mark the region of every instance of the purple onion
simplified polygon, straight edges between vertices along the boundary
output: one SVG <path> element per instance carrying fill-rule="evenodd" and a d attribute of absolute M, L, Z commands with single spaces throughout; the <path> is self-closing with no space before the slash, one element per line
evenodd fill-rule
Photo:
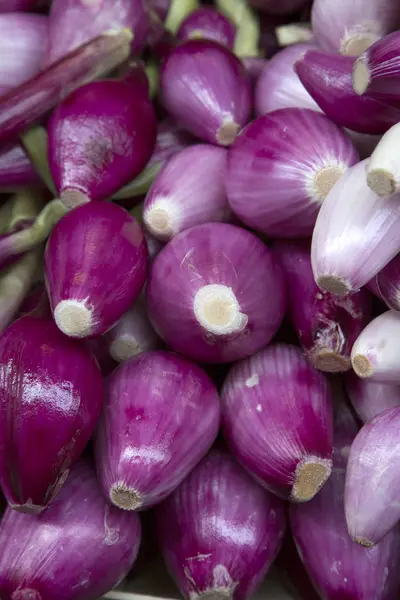
<path fill-rule="evenodd" d="M 222 423 L 224 436 L 238 460 L 261 484 L 271 491 L 294 502 L 308 501 L 318 492 L 330 475 L 332 460 L 332 411 L 330 390 L 324 376 L 313 369 L 307 362 L 298 348 L 284 344 L 275 344 L 234 365 L 229 372 L 222 389 Z"/>
<path fill-rule="evenodd" d="M 357 132 L 371 134 L 381 134 L 400 120 L 400 109 L 382 103 L 370 97 L 360 96 L 353 91 L 352 82 L 352 71 L 354 62 L 354 58 L 332 53 L 331 54 L 309 50 L 303 57 L 298 59 L 294 68 L 305 88 L 323 111 L 333 122 Z"/>
<path fill-rule="evenodd" d="M 56 62 L 75 49 L 107 31 L 126 28 L 132 30 L 133 36 L 131 44 L 133 52 L 139 52 L 144 46 L 148 30 L 148 18 L 144 0 L 119 0 L 115 1 L 103 0 L 90 1 L 64 0 L 52 0 L 49 25 L 49 40 L 43 66 L 47 67 Z"/>
<path fill-rule="evenodd" d="M 398 4 L 389 0 L 374 0 L 370 2 L 363 0 L 353 0 L 349 2 L 345 0 L 314 0 L 312 11 L 312 28 L 318 42 L 322 49 L 328 52 L 340 52 L 345 55 L 358 56 L 378 39 L 397 28 L 400 23 L 400 10 Z"/>
<path fill-rule="evenodd" d="M 389 308 L 396 311 L 400 311 L 400 254 L 397 254 L 376 276 L 375 280 L 378 288 L 380 297 L 382 298 Z"/>
<path fill-rule="evenodd" d="M 125 510 L 143 509 L 161 502 L 175 489 L 207 452 L 217 436 L 220 420 L 220 408 L 218 394 L 212 381 L 198 366 L 175 354 L 163 351 L 144 353 L 122 364 L 108 381 L 105 403 L 96 434 L 95 451 L 98 478 L 104 494 L 115 505 Z"/>
<path fill-rule="evenodd" d="M 236 27 L 233 22 L 213 7 L 206 6 L 202 6 L 188 15 L 181 24 L 177 33 L 177 38 L 181 41 L 186 41 L 192 39 L 206 39 L 218 42 L 232 50 L 234 45 L 236 33 Z"/>
<path fill-rule="evenodd" d="M 307 0 L 249 0 L 249 3 L 256 8 L 262 11 L 265 11 L 272 14 L 282 15 L 285 14 L 290 14 L 303 7 Z"/>
<path fill-rule="evenodd" d="M 191 40 L 180 45 L 171 51 L 162 66 L 160 77 L 161 92 L 164 105 L 168 112 L 191 133 L 204 141 L 225 146 L 229 146 L 235 139 L 240 130 L 249 120 L 251 108 L 251 86 L 244 67 L 238 58 L 226 48 L 210 40 Z"/>
<path fill-rule="evenodd" d="M 217 223 L 195 226 L 179 234 L 171 240 L 155 259 L 148 281 L 147 292 L 149 317 L 156 330 L 172 349 L 200 362 L 230 362 L 252 354 L 269 342 L 278 329 L 285 313 L 286 303 L 283 275 L 266 246 L 253 234 L 233 225 Z"/>
<path fill-rule="evenodd" d="M 59 105 L 53 113 L 48 126 L 49 158 L 50 168 L 58 194 L 67 205 L 72 205 L 76 202 L 105 199 L 111 196 L 140 173 L 150 158 L 154 147 L 156 136 L 156 118 L 146 90 L 142 90 L 140 81 L 120 80 L 95 81 L 78 89 Z"/>
<path fill-rule="evenodd" d="M 346 374 L 346 389 L 353 407 L 361 421 L 366 423 L 385 410 L 396 406 L 400 406 L 400 385 L 389 383 L 383 383 L 360 378 L 353 372 Z"/>
<path fill-rule="evenodd" d="M 22 11 L 29 11 L 34 9 L 39 2 L 39 0 L 0 0 L 0 13 L 12 13 Z"/>
<path fill-rule="evenodd" d="M 233 211 L 245 224 L 268 235 L 276 237 L 306 237 L 311 235 L 320 207 L 330 190 L 347 169 L 358 162 L 359 157 L 348 136 L 325 116 L 312 110 L 296 108 L 287 108 L 260 117 L 248 125 L 237 139 L 229 151 L 226 181 L 228 200 Z"/>
<path fill-rule="evenodd" d="M 317 219 L 313 234 L 311 258 L 316 283 L 321 289 L 344 297 L 350 292 L 357 291 L 378 273 L 397 253 L 400 247 L 400 204 L 398 195 L 383 200 L 367 187 L 365 168 L 368 161 L 364 160 L 347 171 L 329 193 L 322 206 Z"/>
<path fill-rule="evenodd" d="M 39 72 L 47 41 L 48 21 L 47 16 L 21 13 L 0 14 L 0 85 L 3 93 L 9 89 L 19 85 Z"/>
<path fill-rule="evenodd" d="M 55 498 L 67 478 L 71 467 L 80 456 L 93 431 L 100 414 L 102 399 L 102 385 L 101 376 L 97 363 L 85 347 L 63 336 L 51 320 L 26 316 L 14 322 L 2 335 L 0 342 L 0 483 L 7 500 L 12 507 L 23 512 L 38 512 Z"/>
<path fill-rule="evenodd" d="M 370 547 L 384 542 L 383 538 L 393 529 L 400 518 L 400 508 L 398 500 L 398 482 L 399 466 L 398 433 L 400 425 L 400 407 L 393 407 L 379 414 L 371 421 L 364 425 L 352 444 L 351 448 L 346 476 L 345 499 L 345 507 L 346 519 L 349 533 L 353 540 L 363 546 Z"/>
<path fill-rule="evenodd" d="M 89 350 L 95 357 L 102 373 L 103 377 L 110 375 L 119 364 L 110 356 L 109 350 L 109 346 L 104 336 L 97 336 L 97 337 L 85 340 L 86 345 Z"/>
<path fill-rule="evenodd" d="M 246 69 L 248 75 L 254 87 L 258 79 L 261 74 L 266 66 L 268 65 L 269 61 L 263 58 L 257 57 L 246 57 L 242 58 L 242 62 Z"/>
<path fill-rule="evenodd" d="M 147 264 L 148 256 L 146 244 L 140 227 L 134 218 L 120 206 L 110 203 L 90 202 L 76 208 L 64 216 L 54 228 L 47 244 L 45 255 L 45 268 L 48 291 L 55 320 L 62 333 L 74 337 L 87 337 L 103 333 L 113 326 L 120 317 L 127 311 L 141 291 L 147 274 Z"/>
<path fill-rule="evenodd" d="M 277 558 L 275 565 L 278 568 L 279 572 L 283 571 L 285 585 L 292 594 L 294 598 L 304 600 L 321 600 L 321 597 L 317 593 L 300 558 L 290 531 L 286 536 L 283 546 Z"/>
<path fill-rule="evenodd" d="M 286 526 L 284 503 L 256 484 L 242 469 L 228 452 L 215 448 L 198 464 L 190 474 L 156 511 L 156 523 L 159 542 L 168 568 L 183 596 L 187 599 L 211 597 L 244 600 L 256 591 L 280 549 Z"/>
<path fill-rule="evenodd" d="M 322 111 L 310 95 L 301 82 L 293 67 L 296 61 L 301 58 L 306 51 L 317 48 L 316 44 L 312 42 L 300 43 L 291 45 L 281 50 L 269 61 L 258 78 L 255 91 L 255 110 L 257 117 L 275 110 L 289 107 L 308 108 L 322 113 Z"/>
<path fill-rule="evenodd" d="M 18 513 L 8 508 L 0 525 L 0 541 L 2 549 L 0 561 L 0 595 L 15 600 L 55 600 L 95 600 L 121 581 L 131 568 L 137 556 L 141 535 L 140 521 L 137 515 L 123 512 L 109 505 L 102 496 L 91 465 L 81 460 L 73 469 L 67 482 L 58 497 L 46 511 L 39 515 L 26 515 Z"/>
<path fill-rule="evenodd" d="M 41 184 L 40 178 L 33 167 L 26 152 L 18 142 L 13 144 L 6 146 L 0 151 L 0 188 L 7 188 L 30 187 L 37 186 Z"/>
<path fill-rule="evenodd" d="M 168 160 L 156 178 L 147 195 L 144 203 L 143 220 L 146 227 L 152 236 L 161 241 L 167 241 L 178 233 L 195 225 L 216 221 L 228 220 L 231 216 L 231 212 L 226 196 L 225 183 L 228 153 L 225 148 L 202 144 L 198 144 L 180 151 Z"/>
<path fill-rule="evenodd" d="M 155 11 L 155 12 L 160 20 L 165 21 L 171 4 L 171 0 L 147 0 L 147 5 L 150 10 Z"/>
<path fill-rule="evenodd" d="M 107 32 L 75 50 L 59 61 L 10 91 L 0 98 L 0 145 L 4 144 L 14 140 L 34 122 L 41 118 L 68 94 L 82 85 L 111 71 L 122 62 L 128 58 L 132 34 L 127 30 L 116 30 Z"/>
<path fill-rule="evenodd" d="M 141 294 L 133 305 L 121 318 L 117 323 L 106 335 L 110 354 L 113 359 L 118 362 L 122 362 L 141 353 L 156 349 L 160 344 L 160 340 L 153 328 L 148 318 L 146 302 L 144 294 Z"/>
<path fill-rule="evenodd" d="M 288 291 L 289 317 L 298 337 L 307 359 L 314 367 L 323 371 L 334 372 L 348 371 L 351 367 L 350 355 L 353 344 L 369 320 L 371 311 L 371 299 L 367 290 L 362 289 L 357 293 L 346 296 L 342 298 L 329 293 L 320 291 L 314 280 L 311 263 L 309 241 L 280 241 L 274 244 L 274 254 L 277 258 L 284 272 Z"/>

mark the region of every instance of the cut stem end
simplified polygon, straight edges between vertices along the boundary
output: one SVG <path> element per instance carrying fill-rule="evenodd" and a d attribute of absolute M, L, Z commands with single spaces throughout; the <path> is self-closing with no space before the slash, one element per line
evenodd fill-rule
<path fill-rule="evenodd" d="M 232 121 L 227 121 L 221 125 L 217 133 L 216 138 L 217 142 L 221 145 L 226 146 L 230 146 L 235 140 L 239 132 L 240 126 L 236 122 Z"/>
<path fill-rule="evenodd" d="M 397 191 L 397 187 L 395 179 L 392 173 L 384 169 L 379 169 L 377 168 L 372 170 L 367 173 L 367 184 L 371 190 L 372 190 L 379 196 L 383 196 L 385 197 L 393 195 Z"/>
<path fill-rule="evenodd" d="M 92 312 L 83 302 L 76 300 L 63 300 L 57 304 L 54 310 L 54 319 L 59 329 L 66 335 L 70 337 L 83 338 L 90 336 L 92 333 Z"/>
<path fill-rule="evenodd" d="M 371 541 L 365 538 L 352 538 L 354 542 L 364 547 L 369 548 L 373 547 L 375 544 Z"/>
<path fill-rule="evenodd" d="M 299 503 L 309 501 L 317 494 L 329 477 L 331 472 L 332 464 L 331 460 L 325 459 L 321 459 L 317 457 L 310 457 L 300 462 L 297 466 L 295 476 L 295 481 L 292 489 L 291 500 Z"/>
<path fill-rule="evenodd" d="M 309 359 L 312 365 L 317 369 L 325 372 L 334 373 L 339 373 L 348 371 L 351 367 L 351 363 L 350 358 L 338 354 L 326 348 L 319 348 L 310 355 Z"/>
<path fill-rule="evenodd" d="M 129 336 L 122 336 L 111 343 L 110 348 L 110 353 L 113 359 L 118 362 L 123 362 L 134 356 L 135 356 L 141 352 L 140 345 L 136 341 L 136 340 Z"/>
<path fill-rule="evenodd" d="M 379 38 L 374 34 L 365 32 L 363 33 L 359 33 L 345 39 L 341 46 L 341 54 L 348 56 L 358 57 L 374 43 Z"/>
<path fill-rule="evenodd" d="M 151 207 L 144 212 L 144 222 L 149 232 L 157 239 L 163 241 L 168 241 L 174 234 L 171 216 L 165 208 Z"/>
<path fill-rule="evenodd" d="M 361 354 L 356 354 L 352 359 L 352 365 L 355 372 L 359 377 L 363 378 L 367 378 L 371 376 L 373 372 L 372 366 L 370 361 L 366 356 Z"/>
<path fill-rule="evenodd" d="M 142 504 L 142 500 L 140 494 L 134 490 L 130 489 L 123 485 L 117 485 L 112 487 L 110 494 L 110 499 L 113 504 L 123 510 L 132 511 L 137 510 Z"/>
<path fill-rule="evenodd" d="M 344 280 L 340 277 L 328 276 L 322 276 L 317 278 L 316 282 L 319 288 L 323 291 L 331 293 L 342 297 L 347 295 L 351 290 Z"/>
<path fill-rule="evenodd" d="M 344 174 L 344 169 L 336 164 L 331 166 L 327 166 L 323 168 L 315 175 L 313 185 L 314 183 L 314 195 L 322 202 L 326 197 L 335 184 L 340 178 Z"/>
<path fill-rule="evenodd" d="M 360 96 L 364 94 L 368 87 L 370 82 L 370 76 L 368 67 L 365 63 L 363 59 L 359 58 L 353 65 L 352 79 L 352 83 L 354 92 Z"/>
<path fill-rule="evenodd" d="M 194 298 L 194 303 L 193 307 L 195 316 L 200 325 L 208 331 L 216 335 L 227 335 L 241 331 L 247 326 L 248 316 L 240 312 L 240 306 L 232 289 L 224 285 L 218 284 L 210 284 L 199 289 Z"/>

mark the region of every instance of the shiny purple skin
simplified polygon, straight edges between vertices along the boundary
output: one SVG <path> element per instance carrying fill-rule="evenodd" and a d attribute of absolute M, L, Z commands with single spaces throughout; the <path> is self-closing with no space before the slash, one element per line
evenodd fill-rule
<path fill-rule="evenodd" d="M 148 280 L 147 291 L 148 312 L 150 320 L 158 333 L 172 349 L 199 362 L 220 363 L 231 362 L 252 354 L 267 344 L 278 330 L 286 309 L 286 292 L 282 271 L 263 242 L 253 234 L 236 226 L 220 223 L 210 223 L 193 227 L 178 234 L 163 248 L 154 261 Z M 212 284 L 222 284 L 232 289 L 243 313 L 248 317 L 247 325 L 241 330 L 227 335 L 217 335 L 204 328 L 196 318 L 194 310 L 194 297 L 201 287 Z"/>
<path fill-rule="evenodd" d="M 352 89 L 352 70 L 354 58 L 335 54 L 331 54 L 310 50 L 302 58 L 298 60 L 294 67 L 301 81 L 306 89 L 327 116 L 335 123 L 361 133 L 376 134 L 381 134 L 400 120 L 400 110 L 367 97 L 357 95 Z"/>
<path fill-rule="evenodd" d="M 141 528 L 138 516 L 114 509 L 102 496 L 91 465 L 82 460 L 76 465 L 59 495 L 47 510 L 38 516 L 20 514 L 8 508 L 0 525 L 0 541 L 2 549 L 0 560 L 0 593 L 2 598 L 19 600 L 96 600 L 122 580 L 131 568 L 137 556 L 141 537 Z"/>
<path fill-rule="evenodd" d="M 220 422 L 220 406 L 218 394 L 212 381 L 200 367 L 173 353 L 164 351 L 155 351 L 142 354 L 122 364 L 107 382 L 107 390 L 103 412 L 98 425 L 95 443 L 95 455 L 98 478 L 104 494 L 113 501 L 115 490 L 128 490 L 135 494 L 137 500 L 135 505 L 125 506 L 119 502 L 120 507 L 132 510 L 146 508 L 162 501 L 174 490 L 204 456 L 217 436 Z"/>
<path fill-rule="evenodd" d="M 308 572 L 322 598 L 326 600 L 397 600 L 400 592 L 400 582 L 398 565 L 400 558 L 400 530 L 399 526 L 392 530 L 379 544 L 372 548 L 364 548 L 353 542 L 348 534 L 344 511 L 345 465 L 342 462 L 352 438 L 343 446 L 343 440 L 335 440 L 335 451 L 341 454 L 339 463 L 334 459 L 334 466 L 331 476 L 319 494 L 309 502 L 301 505 L 290 505 L 290 520 L 291 528 L 299 553 Z"/>
<path fill-rule="evenodd" d="M 249 598 L 255 592 L 281 548 L 286 526 L 284 503 L 254 482 L 227 451 L 214 448 L 210 452 L 170 496 L 167 500 L 156 509 L 157 536 L 168 568 L 182 594 L 187 600 L 198 598 L 204 594 L 241 600 Z"/>
<path fill-rule="evenodd" d="M 92 314 L 89 335 L 96 335 L 106 332 L 127 311 L 141 291 L 147 275 L 148 253 L 142 230 L 135 219 L 124 208 L 109 202 L 90 202 L 76 208 L 64 216 L 54 228 L 48 241 L 45 253 L 45 270 L 47 286 L 53 312 L 61 301 L 66 300 L 78 301 L 85 305 Z"/>
<path fill-rule="evenodd" d="M 48 127 L 49 163 L 54 182 L 59 195 L 68 190 L 75 190 L 84 194 L 91 200 L 102 200 L 108 198 L 133 179 L 142 171 L 150 158 L 154 148 L 156 137 L 156 118 L 151 102 L 144 92 L 129 81 L 104 80 L 91 83 L 78 89 L 61 103 L 52 114 Z"/>
<path fill-rule="evenodd" d="M 400 110 L 400 86 L 399 82 L 400 68 L 400 31 L 394 31 L 394 32 L 378 40 L 363 53 L 358 60 L 366 66 L 368 73 L 368 87 L 362 96 L 386 103 Z"/>
<path fill-rule="evenodd" d="M 395 384 L 383 382 L 370 381 L 367 379 L 360 378 L 352 371 L 346 375 L 345 381 L 347 393 L 354 409 L 361 420 L 366 423 L 382 412 L 388 409 L 396 406 L 400 406 L 400 386 Z"/>
<path fill-rule="evenodd" d="M 398 254 L 376 275 L 376 283 L 381 297 L 390 309 L 397 311 L 400 311 L 400 254 Z"/>
<path fill-rule="evenodd" d="M 238 128 L 238 132 L 249 120 L 251 112 L 251 85 L 250 80 L 242 63 L 232 52 L 223 46 L 210 40 L 191 40 L 180 45 L 173 49 L 163 63 L 160 74 L 160 84 L 163 103 L 168 112 L 188 131 L 202 140 L 213 144 L 229 145 L 231 141 L 224 143 L 220 130 L 224 125 Z M 230 133 L 234 140 L 234 133 Z"/>
<path fill-rule="evenodd" d="M 81 454 L 93 431 L 100 414 L 102 402 L 102 383 L 100 371 L 95 360 L 85 347 L 61 334 L 52 320 L 26 316 L 11 324 L 0 338 L 0 484 L 9 504 L 22 512 L 38 512 L 58 494 L 71 468 Z"/>
<path fill-rule="evenodd" d="M 177 33 L 177 38 L 181 41 L 186 41 L 192 39 L 207 39 L 212 40 L 221 44 L 232 50 L 234 45 L 237 29 L 233 22 L 213 7 L 207 6 L 203 6 L 198 9 L 190 13 L 182 22 Z"/>
<path fill-rule="evenodd" d="M 371 296 L 365 288 L 356 293 L 342 297 L 323 292 L 316 285 L 312 271 L 310 251 L 310 242 L 305 240 L 287 241 L 281 240 L 274 243 L 273 252 L 282 268 L 285 276 L 288 291 L 289 313 L 291 322 L 295 329 L 302 347 L 308 360 L 314 367 L 323 371 L 334 372 L 343 372 L 351 369 L 350 355 L 353 344 L 371 318 Z"/>
<path fill-rule="evenodd" d="M 133 38 L 131 46 L 134 53 L 139 52 L 144 46 L 148 30 L 148 17 L 145 8 L 145 0 L 98 0 L 94 1 L 70 0 L 52 0 L 49 23 L 49 40 L 43 64 L 44 68 L 57 61 L 73 50 L 109 30 L 125 28 L 133 30 Z"/>
<path fill-rule="evenodd" d="M 314 457 L 330 463 L 332 456 L 332 417 L 331 395 L 327 380 L 310 366 L 297 347 L 285 344 L 273 344 L 250 357 L 237 363 L 230 370 L 221 391 L 223 434 L 233 453 L 239 461 L 257 481 L 271 491 L 284 498 L 290 498 L 295 480 L 296 469 L 303 459 Z"/>
<path fill-rule="evenodd" d="M 4 148 L 0 152 L 0 188 L 27 187 L 41 185 L 41 179 L 33 167 L 25 151 L 19 143 L 15 143 Z"/>

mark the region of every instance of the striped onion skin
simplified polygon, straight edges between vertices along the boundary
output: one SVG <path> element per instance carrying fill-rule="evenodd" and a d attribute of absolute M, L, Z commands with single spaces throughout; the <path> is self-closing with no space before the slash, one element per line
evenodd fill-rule
<path fill-rule="evenodd" d="M 247 225 L 268 235 L 276 237 L 307 237 L 311 235 L 320 207 L 331 188 L 347 169 L 358 162 L 359 156 L 348 136 L 325 116 L 309 109 L 287 108 L 278 110 L 258 118 L 246 127 L 230 149 L 228 157 L 227 182 L 228 200 L 233 211 Z"/>
<path fill-rule="evenodd" d="M 284 498 L 297 502 L 303 502 L 311 499 L 325 483 L 331 471 L 333 435 L 331 393 L 326 379 L 308 364 L 300 349 L 286 344 L 273 344 L 249 358 L 235 364 L 231 369 L 224 383 L 221 396 L 223 433 L 232 451 L 242 465 L 266 488 Z"/>

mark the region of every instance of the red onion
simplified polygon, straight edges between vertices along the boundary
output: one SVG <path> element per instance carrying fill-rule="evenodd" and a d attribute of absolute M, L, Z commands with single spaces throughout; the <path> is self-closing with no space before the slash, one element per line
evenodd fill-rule
<path fill-rule="evenodd" d="M 37 186 L 41 184 L 41 180 L 32 165 L 25 151 L 19 143 L 4 147 L 0 152 L 0 188 L 15 188 L 29 186 Z"/>
<path fill-rule="evenodd" d="M 386 304 L 391 310 L 400 311 L 400 254 L 397 254 L 376 276 L 375 281 L 378 291 L 378 295 Z"/>
<path fill-rule="evenodd" d="M 47 40 L 48 24 L 48 18 L 41 15 L 18 13 L 13 14 L 0 14 L 0 87 L 5 91 L 22 83 L 39 72 Z"/>
<path fill-rule="evenodd" d="M 281 547 L 286 524 L 283 502 L 258 486 L 241 468 L 227 451 L 214 448 L 201 462 L 162 505 L 156 509 L 156 521 L 158 537 L 167 566 L 183 596 L 188 599 L 211 597 L 244 600 L 256 591 Z"/>
<path fill-rule="evenodd" d="M 107 32 L 75 50 L 62 59 L 19 86 L 11 90 L 0 99 L 0 144 L 2 145 L 13 140 L 33 123 L 42 117 L 69 93 L 86 83 L 111 71 L 129 56 L 129 45 L 133 35 L 127 30 L 117 30 Z"/>
<path fill-rule="evenodd" d="M 212 381 L 198 366 L 173 353 L 161 351 L 141 354 L 136 358 L 122 364 L 109 380 L 103 413 L 98 426 L 95 448 L 97 473 L 104 494 L 117 506 L 126 510 L 142 509 L 158 503 L 167 497 L 189 473 L 207 452 L 217 436 L 220 419 L 220 408 L 218 394 Z"/>
<path fill-rule="evenodd" d="M 367 290 L 363 289 L 359 292 L 342 298 L 325 292 L 320 291 L 314 280 L 311 264 L 310 251 L 310 245 L 308 241 L 281 241 L 274 244 L 274 253 L 283 269 L 288 290 L 289 315 L 307 359 L 314 367 L 323 371 L 334 372 L 342 372 L 351 369 L 350 354 L 353 344 L 369 320 L 371 309 L 370 295 Z"/>
<path fill-rule="evenodd" d="M 399 466 L 398 432 L 400 425 L 400 407 L 393 407 L 379 414 L 371 421 L 364 425 L 352 444 L 349 459 L 346 476 L 345 501 L 345 507 L 346 519 L 349 533 L 353 540 L 363 546 L 370 547 L 380 542 L 395 525 L 400 518 L 400 508 L 398 500 L 398 489 L 397 485 Z"/>
<path fill-rule="evenodd" d="M 141 353 L 156 349 L 160 344 L 160 340 L 153 328 L 148 318 L 145 298 L 142 294 L 135 302 L 131 308 L 124 314 L 118 322 L 107 334 L 107 338 L 110 354 L 115 361 L 122 362 Z"/>
<path fill-rule="evenodd" d="M 353 91 L 352 82 L 352 71 L 354 58 L 310 50 L 295 63 L 295 70 L 304 86 L 326 115 L 337 124 L 358 132 L 372 134 L 381 134 L 400 120 L 400 108 L 395 107 L 384 104 L 369 96 L 359 96 Z"/>
<path fill-rule="evenodd" d="M 38 3 L 38 0 L 0 0 L 0 13 L 11 13 L 21 11 L 29 11 L 34 9 Z"/>
<path fill-rule="evenodd" d="M 126 79 L 121 81 L 113 80 L 96 81 L 78 89 L 56 108 L 50 120 L 48 130 L 49 140 L 49 161 L 51 173 L 59 195 L 66 205 L 72 205 L 89 200 L 98 200 L 108 198 L 140 173 L 150 158 L 154 147 L 156 136 L 156 122 L 154 110 L 148 97 L 147 90 L 142 89 L 140 81 Z"/>
<path fill-rule="evenodd" d="M 353 407 L 361 421 L 366 423 L 385 410 L 396 406 L 400 406 L 400 386 L 392 383 L 383 383 L 360 378 L 353 372 L 346 374 L 346 389 Z"/>
<path fill-rule="evenodd" d="M 281 50 L 269 61 L 258 78 L 255 91 L 255 111 L 257 116 L 265 114 L 274 110 L 291 107 L 306 108 L 322 112 L 320 108 L 310 95 L 301 82 L 293 68 L 296 61 L 301 58 L 306 51 L 318 47 L 313 42 L 295 44 Z"/>
<path fill-rule="evenodd" d="M 182 22 L 177 33 L 177 38 L 181 41 L 186 41 L 192 39 L 208 39 L 223 44 L 231 50 L 233 49 L 236 33 L 236 27 L 233 22 L 221 13 L 212 7 L 207 6 L 203 6 L 198 9 L 190 13 Z"/>
<path fill-rule="evenodd" d="M 318 492 L 330 475 L 332 451 L 332 414 L 330 392 L 326 379 L 308 364 L 298 348 L 284 344 L 275 344 L 232 366 L 222 388 L 222 420 L 224 436 L 238 460 L 260 483 L 278 495 L 296 502 L 308 501 Z"/>
<path fill-rule="evenodd" d="M 251 108 L 251 86 L 243 65 L 228 49 L 210 40 L 192 40 L 182 44 L 171 51 L 162 66 L 160 77 L 161 92 L 164 105 L 168 112 L 190 132 L 204 141 L 225 146 L 229 146 L 235 139 L 239 131 L 249 120 Z"/>
<path fill-rule="evenodd" d="M 306 237 L 311 235 L 321 205 L 332 187 L 348 168 L 358 162 L 359 157 L 348 136 L 323 115 L 309 109 L 287 108 L 260 117 L 247 126 L 229 150 L 226 183 L 228 200 L 233 211 L 247 225 L 268 235 L 279 237 Z"/>
<path fill-rule="evenodd" d="M 63 336 L 51 320 L 25 316 L 12 324 L 0 337 L 0 480 L 2 489 L 10 505 L 24 512 L 37 512 L 54 499 L 68 476 L 71 467 L 81 454 L 92 433 L 100 414 L 102 398 L 102 385 L 101 376 L 97 363 L 85 347 Z"/>
<path fill-rule="evenodd" d="M 350 169 L 344 174 L 325 199 L 318 216 L 313 235 L 311 255 L 314 275 L 318 286 L 323 290 L 343 296 L 350 292 L 358 291 L 365 284 L 396 255 L 400 246 L 400 204 L 398 195 L 383 200 L 368 188 L 366 181 L 365 168 L 368 161 L 364 160 Z"/>
<path fill-rule="evenodd" d="M 269 342 L 278 329 L 286 309 L 285 289 L 282 272 L 273 259 L 267 247 L 252 233 L 229 224 L 211 223 L 194 227 L 179 234 L 171 240 L 155 259 L 149 277 L 147 291 L 149 317 L 156 330 L 172 349 L 200 362 L 230 362 L 252 354 Z"/>
<path fill-rule="evenodd" d="M 398 349 L 398 337 L 400 334 L 400 314 L 393 311 L 387 311 L 371 321 L 358 337 L 353 346 L 351 355 L 352 365 L 358 376 L 376 381 L 400 382 L 400 355 Z"/>
<path fill-rule="evenodd" d="M 390 0 L 353 0 L 349 2 L 345 0 L 314 0 L 312 11 L 312 29 L 322 49 L 328 52 L 338 52 L 351 56 L 358 56 L 378 39 L 397 28 L 400 23 L 400 10 L 398 5 Z"/>
<path fill-rule="evenodd" d="M 131 44 L 133 52 L 139 52 L 144 46 L 148 30 L 148 18 L 144 0 L 83 0 L 52 0 L 49 27 L 49 40 L 44 62 L 44 68 L 56 62 L 75 49 L 107 31 L 128 28 L 134 33 Z"/>
<path fill-rule="evenodd" d="M 259 76 L 260 76 L 269 61 L 263 58 L 251 57 L 242 58 L 242 62 L 246 69 L 248 75 L 252 83 L 253 87 L 255 86 Z"/>
<path fill-rule="evenodd" d="M 399 80 L 400 64 L 400 54 L 399 50 L 400 38 L 400 31 L 397 31 L 376 42 L 365 51 L 357 60 L 354 64 L 352 75 L 353 88 L 356 93 L 362 96 L 363 94 L 376 100 L 380 100 L 392 105 L 398 109 L 400 104 L 398 97 L 400 90 Z M 399 7 L 395 6 L 398 16 L 400 16 L 400 11 Z"/>
<path fill-rule="evenodd" d="M 0 595 L 15 600 L 29 599 L 34 600 L 96 600 L 126 576 L 136 558 L 141 538 L 140 522 L 137 515 L 122 512 L 109 505 L 102 496 L 91 466 L 82 461 L 74 467 L 66 484 L 58 497 L 47 510 L 38 516 L 20 514 L 8 508 L 0 525 L 0 541 L 2 549 L 0 560 Z"/>
<path fill-rule="evenodd" d="M 127 311 L 141 291 L 147 274 L 147 265 L 148 253 L 142 231 L 136 221 L 127 211 L 115 204 L 91 202 L 74 209 L 62 218 L 53 230 L 48 242 L 45 254 L 45 266 L 47 285 L 53 313 L 56 323 L 62 332 L 73 337 L 87 337 L 103 333 L 113 326 L 120 317 Z"/>
<path fill-rule="evenodd" d="M 215 221 L 228 220 L 232 215 L 226 198 L 225 183 L 227 163 L 227 152 L 225 148 L 202 144 L 198 144 L 181 151 L 167 161 L 151 187 L 144 204 L 143 219 L 145 225 L 152 236 L 161 241 L 167 241 L 181 231 L 200 224 Z"/>
<path fill-rule="evenodd" d="M 292 13 L 299 9 L 303 7 L 307 0 L 249 0 L 249 3 L 256 8 L 260 10 L 265 11 L 272 14 L 287 14 Z"/>

